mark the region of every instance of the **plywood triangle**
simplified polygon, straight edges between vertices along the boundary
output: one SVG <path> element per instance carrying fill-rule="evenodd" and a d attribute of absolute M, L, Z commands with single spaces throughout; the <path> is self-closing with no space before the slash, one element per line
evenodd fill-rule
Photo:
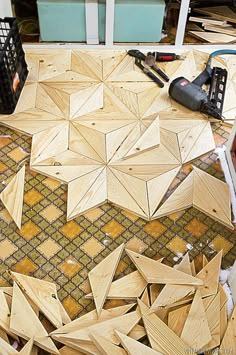
<path fill-rule="evenodd" d="M 0 292 L 0 328 L 2 329 L 13 338 L 17 340 L 18 340 L 18 337 L 10 331 L 10 316 L 9 318 L 10 310 L 4 293 L 1 289 Z"/>
<path fill-rule="evenodd" d="M 83 355 L 84 353 L 78 350 L 76 350 L 70 347 L 64 346 L 60 349 L 60 355 Z"/>
<path fill-rule="evenodd" d="M 103 80 L 106 80 L 108 77 L 119 64 L 124 58 L 126 55 L 126 53 L 122 52 L 121 53 L 117 53 L 117 51 L 115 52 L 113 52 L 112 56 L 107 57 L 109 58 L 104 58 L 103 61 Z"/>
<path fill-rule="evenodd" d="M 148 288 L 146 287 L 140 299 L 141 299 L 141 300 L 146 306 L 150 307 L 150 301 L 148 292 Z"/>
<path fill-rule="evenodd" d="M 230 9 L 230 7 L 226 6 L 215 6 L 211 7 L 205 7 L 197 9 L 197 12 L 205 14 L 218 19 L 222 19 L 222 20 L 236 23 L 236 16 L 235 12 Z"/>
<path fill-rule="evenodd" d="M 1 327 L 0 330 L 0 338 L 7 342 L 8 343 L 10 343 L 9 340 L 7 333 L 5 331 L 5 329 L 4 331 Z"/>
<path fill-rule="evenodd" d="M 150 309 L 150 312 L 155 312 L 160 307 L 162 307 L 170 305 L 194 293 L 195 292 L 195 288 L 191 286 L 183 285 L 169 284 L 164 286 L 164 287 L 152 305 Z M 187 253 L 182 260 L 176 267 L 176 269 L 189 275 L 192 275 L 191 270 L 189 257 L 188 253 Z"/>
<path fill-rule="evenodd" d="M 11 345 L 1 338 L 0 339 L 0 350 L 2 355 L 19 355 L 18 351 L 15 350 Z"/>
<path fill-rule="evenodd" d="M 147 285 L 147 283 L 140 273 L 138 272 L 140 271 L 135 271 L 115 281 L 113 281 L 110 288 L 106 298 L 109 299 L 135 299 L 141 295 Z M 85 297 L 88 298 L 92 298 L 92 292 Z"/>
<path fill-rule="evenodd" d="M 112 342 L 108 341 L 102 337 L 97 335 L 90 334 L 90 337 L 94 344 L 102 355 L 111 355 L 109 354 L 118 355 L 124 355 L 126 354 L 125 350 L 116 345 L 115 346 Z"/>
<path fill-rule="evenodd" d="M 208 323 L 204 307 L 202 300 L 200 291 L 197 290 L 194 298 L 182 332 L 181 337 L 191 348 L 196 349 L 202 349 L 205 345 L 209 343 L 212 339 Z"/>
<path fill-rule="evenodd" d="M 14 281 L 13 292 L 12 307 L 11 312 L 10 323 L 10 327 L 11 331 L 23 338 L 28 340 L 34 337 L 34 341 L 36 345 L 45 350 L 53 354 L 59 354 L 57 349 L 53 342 L 48 336 L 47 332 L 34 312 L 24 296 L 20 289 Z"/>
<path fill-rule="evenodd" d="M 95 72 L 93 70 L 93 65 L 91 68 L 89 65 L 88 58 L 84 61 L 85 58 L 82 58 L 80 55 L 80 51 L 74 50 L 73 49 L 71 56 L 71 70 L 84 76 L 85 77 L 87 77 L 88 81 L 95 80 L 95 81 L 99 80 L 99 78 Z M 92 59 L 91 57 L 90 61 Z"/>
<path fill-rule="evenodd" d="M 93 185 L 95 184 L 94 188 L 97 187 L 96 181 L 100 187 L 103 182 L 103 184 L 106 188 L 106 182 L 103 178 L 102 180 L 103 175 L 101 175 L 104 169 L 105 168 L 101 167 L 91 172 L 72 181 L 68 184 L 68 189 L 67 212 L 67 219 L 74 218 L 72 217 L 76 215 L 82 211 L 80 204 L 79 206 L 80 201 L 82 201 L 84 197 L 86 197 Z M 103 201 L 106 200 L 106 195 L 103 195 Z M 98 191 L 97 188 L 93 191 L 95 192 Z M 93 198 L 93 196 L 88 195 L 91 197 L 91 201 Z M 104 192 L 102 188 L 101 192 Z"/>
<path fill-rule="evenodd" d="M 11 271 L 10 274 L 11 276 L 17 283 L 24 292 L 38 308 L 48 319 L 56 328 L 62 327 L 62 321 L 60 309 L 59 302 L 57 298 L 57 292 L 56 285 L 53 283 L 35 278 Z"/>
<path fill-rule="evenodd" d="M 32 340 L 31 338 L 19 353 L 19 355 L 31 355 L 32 353 L 32 349 L 34 341 L 33 337 Z"/>
<path fill-rule="evenodd" d="M 58 104 L 54 101 L 54 97 L 52 91 L 54 90 L 46 86 L 43 86 L 43 84 L 38 84 L 37 94 L 36 99 L 36 108 L 37 108 L 60 117 L 65 118 L 66 106 L 69 104 L 66 104 L 69 100 L 69 98 L 68 94 L 64 93 L 61 92 L 61 97 L 57 99 L 59 103 L 60 107 L 57 105 Z M 49 96 L 48 91 L 51 91 Z M 65 107 L 63 104 L 63 103 L 65 103 Z M 61 107 L 60 109 L 61 106 L 63 110 L 62 112 Z M 63 101 L 59 101 L 63 99 Z"/>
<path fill-rule="evenodd" d="M 103 68 L 102 61 L 101 57 L 93 53 L 90 53 L 90 51 L 80 51 L 78 52 L 75 49 L 75 53 L 77 52 L 78 54 L 80 59 L 83 60 L 83 61 L 94 73 L 98 79 L 102 80 L 103 75 L 102 77 L 103 71 L 102 73 Z"/>
<path fill-rule="evenodd" d="M 193 183 L 194 181 L 193 176 L 193 172 L 191 172 L 187 177 L 177 188 L 163 204 L 156 212 L 153 216 L 153 218 L 157 218 L 159 217 L 186 209 L 192 206 L 193 200 Z"/>
<path fill-rule="evenodd" d="M 91 334 L 100 336 L 99 335 L 103 334 L 103 337 L 107 340 L 112 342 L 118 345 L 120 342 L 114 333 L 114 330 L 122 331 L 123 333 L 128 334 L 139 321 L 141 317 L 139 311 L 134 311 L 119 317 L 116 317 L 112 319 L 106 320 L 97 324 L 66 334 L 55 334 L 51 336 L 56 340 L 64 344 L 68 345 L 68 340 L 71 344 L 73 341 L 73 347 L 75 347 L 77 343 L 86 342 L 86 344 L 92 344 L 92 342 L 89 335 Z"/>
<path fill-rule="evenodd" d="M 188 316 L 191 305 L 189 304 L 176 309 L 168 313 L 168 326 L 174 333 L 180 337 L 183 330 L 184 325 Z"/>
<path fill-rule="evenodd" d="M 201 271 L 197 274 L 197 278 L 202 280 L 204 285 L 199 287 L 202 297 L 205 297 L 216 294 L 218 290 L 219 277 L 221 264 L 222 256 L 222 251 L 220 251 Z"/>
<path fill-rule="evenodd" d="M 117 97 L 123 104 L 127 106 L 130 111 L 136 116 L 139 117 L 139 109 L 137 93 L 133 92 L 133 90 L 128 90 L 123 83 L 117 83 L 111 82 L 113 83 L 107 83 L 107 85 L 109 88 Z"/>
<path fill-rule="evenodd" d="M 161 355 L 161 353 L 156 351 L 137 341 L 117 331 L 115 331 L 116 335 L 118 336 L 120 340 L 122 345 L 129 355 L 135 355 L 139 354 L 152 355 Z"/>
<path fill-rule="evenodd" d="M 233 354 L 234 351 L 235 353 L 236 347 L 236 307 L 235 305 L 231 316 L 226 329 L 223 339 L 220 346 L 220 352 L 222 353 L 228 351 L 228 349 L 231 349 Z"/>
<path fill-rule="evenodd" d="M 39 81 L 43 81 L 48 79 L 54 81 L 54 77 L 55 77 L 65 72 L 65 71 L 70 69 L 71 57 L 71 51 L 69 50 L 56 50 L 52 49 L 50 52 L 46 50 L 47 51 L 42 51 L 40 56 L 38 56 L 39 61 L 38 66 L 39 64 L 39 75 L 38 77 Z M 42 58 L 43 56 L 43 60 L 39 60 Z"/>
<path fill-rule="evenodd" d="M 62 114 L 65 118 L 69 117 L 70 111 L 70 106 L 69 104 L 70 98 L 69 94 L 61 90 L 59 90 L 49 84 L 45 84 L 41 83 L 40 85 L 47 94 L 53 101 L 55 106 L 55 110 L 52 106 L 49 112 L 52 113 L 56 112 L 59 113 L 58 109 L 60 110 L 60 114 Z M 45 107 L 41 101 L 39 105 L 39 99 L 37 102 L 37 106 L 42 109 L 46 110 L 47 112 L 48 108 L 45 101 Z"/>
<path fill-rule="evenodd" d="M 126 252 L 139 271 L 148 283 L 172 284 L 176 283 L 175 284 L 179 285 L 183 284 L 188 285 L 186 284 L 193 285 L 201 285 L 202 281 L 192 276 L 172 268 L 168 266 L 161 263 L 156 263 L 156 261 L 127 249 L 126 248 Z"/>
<path fill-rule="evenodd" d="M 138 302 L 141 314 L 148 337 L 151 344 L 154 349 L 162 353 L 166 353 L 176 355 L 182 355 L 186 354 L 186 350 L 189 346 L 173 332 L 159 317 L 154 314 L 149 314 L 149 308 L 145 305 L 139 300 Z M 193 350 L 192 354 L 197 355 Z"/>
<path fill-rule="evenodd" d="M 197 208 L 211 217 L 217 220 L 231 229 L 233 229 L 233 226 L 231 222 L 231 216 L 230 193 L 229 186 L 225 183 L 195 167 L 194 168 L 194 184 L 193 205 Z"/>
<path fill-rule="evenodd" d="M 88 276 L 91 287 L 96 308 L 98 315 L 100 314 L 111 285 L 115 272 L 121 257 L 121 255 L 124 249 L 124 244 L 123 244 L 117 248 L 103 260 L 92 270 L 88 274 Z"/>
<path fill-rule="evenodd" d="M 211 340 L 202 350 L 208 350 L 213 349 L 219 346 L 220 344 L 220 325 L 221 327 L 220 320 L 220 293 L 218 292 L 216 296 L 212 296 L 213 300 L 206 308 L 204 304 L 207 320 L 209 327 L 212 339 Z M 206 299 L 206 297 L 203 301 L 203 305 Z"/>
<path fill-rule="evenodd" d="M 178 139 L 178 135 L 174 132 L 172 132 L 166 129 L 161 128 L 160 132 L 161 142 L 166 148 L 170 150 L 170 151 L 176 158 L 180 162 L 182 161 L 180 151 L 179 143 Z M 163 122 L 162 120 L 161 123 Z"/>
<path fill-rule="evenodd" d="M 25 174 L 25 164 L 17 173 L 10 182 L 1 193 L 0 198 L 6 208 L 16 224 L 19 229 L 21 228 L 22 213 L 23 203 L 24 188 Z"/>
<path fill-rule="evenodd" d="M 70 118 L 74 119 L 75 118 L 79 117 L 95 110 L 103 108 L 103 84 L 97 84 L 90 87 L 72 94 L 70 97 Z"/>
<path fill-rule="evenodd" d="M 129 157 L 135 155 L 136 155 L 146 150 L 148 150 L 160 144 L 160 132 L 159 121 L 159 117 L 157 117 L 150 125 L 143 134 L 138 140 L 131 148 L 125 156 L 125 157 Z"/>

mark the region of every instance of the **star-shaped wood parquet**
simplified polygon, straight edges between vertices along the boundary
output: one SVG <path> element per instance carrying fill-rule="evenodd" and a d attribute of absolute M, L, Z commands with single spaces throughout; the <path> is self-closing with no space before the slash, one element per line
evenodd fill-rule
<path fill-rule="evenodd" d="M 183 164 L 192 160 L 214 149 L 215 145 L 210 124 L 202 114 L 192 112 L 171 100 L 168 94 L 168 84 L 162 90 L 134 64 L 134 59 L 122 51 L 35 50 L 25 53 L 30 72 L 15 112 L 9 116 L 2 116 L 0 122 L 12 128 L 33 136 L 30 163 L 31 169 L 68 184 L 67 219 L 69 220 L 107 201 L 117 205 L 149 220 L 155 217 L 156 212 L 167 190 Z M 184 62 L 178 61 L 166 64 L 164 69 L 173 78 L 180 75 L 196 76 L 202 69 L 202 58 L 205 54 L 189 51 Z"/>

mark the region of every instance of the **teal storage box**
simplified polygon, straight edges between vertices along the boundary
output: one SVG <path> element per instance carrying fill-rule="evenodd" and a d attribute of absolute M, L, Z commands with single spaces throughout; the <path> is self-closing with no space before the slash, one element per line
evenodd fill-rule
<path fill-rule="evenodd" d="M 161 38 L 165 6 L 165 0 L 115 0 L 114 28 L 114 42 L 159 42 Z M 75 42 L 86 42 L 85 4 L 84 0 L 37 0 L 41 39 L 42 41 Z M 98 11 L 99 41 L 105 43 L 105 32 L 106 4 L 105 0 L 98 0 Z"/>

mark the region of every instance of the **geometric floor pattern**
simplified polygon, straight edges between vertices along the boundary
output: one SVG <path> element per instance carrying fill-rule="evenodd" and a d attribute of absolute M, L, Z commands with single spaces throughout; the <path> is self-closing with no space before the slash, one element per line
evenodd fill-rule
<path fill-rule="evenodd" d="M 31 169 L 68 184 L 67 220 L 70 220 L 108 201 L 148 220 L 155 218 L 155 214 L 166 192 L 183 164 L 193 160 L 215 148 L 210 122 L 199 113 L 193 113 L 171 100 L 167 93 L 168 85 L 161 89 L 134 64 L 134 59 L 124 51 L 88 51 L 66 50 L 44 51 L 34 50 L 27 53 L 27 57 L 30 73 L 18 104 L 13 115 L 0 117 L 2 123 L 15 129 L 33 136 L 30 163 Z M 202 69 L 203 53 L 191 51 L 186 54 L 186 60 L 166 64 L 165 71 L 173 78 L 181 74 L 195 76 Z"/>
<path fill-rule="evenodd" d="M 236 257 L 235 231 L 231 231 L 204 214 L 193 208 L 161 218 L 157 220 L 148 221 L 138 215 L 119 208 L 113 204 L 107 203 L 88 211 L 68 222 L 66 217 L 67 187 L 52 174 L 45 175 L 45 171 L 34 171 L 33 166 L 29 164 L 33 149 L 31 137 L 5 126 L 0 126 L 0 193 L 4 190 L 10 180 L 22 166 L 26 163 L 25 188 L 21 231 L 15 225 L 4 206 L 0 202 L 0 285 L 9 285 L 9 278 L 6 271 L 10 268 L 17 272 L 23 273 L 47 280 L 52 280 L 57 283 L 59 296 L 72 318 L 84 313 L 93 308 L 92 301 L 82 297 L 90 291 L 87 279 L 87 275 L 90 270 L 121 243 L 125 242 L 128 248 L 153 258 L 164 256 L 169 263 L 173 265 L 188 249 L 192 258 L 203 252 L 210 258 L 218 251 L 223 249 L 223 267 L 231 266 Z M 223 173 L 214 153 L 210 153 L 194 160 L 194 165 L 219 179 L 224 181 Z M 157 110 L 154 98 L 153 105 L 153 110 L 159 112 L 160 122 L 167 122 L 175 113 L 175 118 L 183 118 L 183 108 L 172 101 L 169 108 Z M 28 84 L 24 88 L 33 94 L 34 90 L 45 92 L 45 83 L 48 79 L 43 72 L 42 77 L 43 84 L 38 82 L 33 75 L 37 76 L 37 69 L 33 64 L 33 58 L 29 55 L 32 65 Z M 177 184 L 184 180 L 191 170 L 191 163 L 180 160 L 178 174 L 170 185 L 166 197 L 170 195 Z M 227 139 L 230 129 L 213 122 L 212 127 L 216 146 L 224 143 Z M 116 276 L 129 273 L 132 267 L 126 256 L 121 259 Z M 42 50 L 41 66 L 47 65 L 57 77 L 61 75 L 60 68 L 50 68 L 50 61 L 45 63 L 45 54 Z M 91 86 L 103 86 L 103 90 L 109 92 L 110 84 L 104 83 L 107 79 L 100 79 L 96 82 L 91 80 Z M 144 117 L 136 116 L 135 110 L 138 106 L 138 99 L 131 112 L 135 117 L 135 124 L 140 125 Z M 169 63 L 166 72 L 170 75 L 176 65 L 183 65 L 183 63 Z M 28 125 L 27 110 L 31 109 L 27 106 L 19 109 L 24 112 L 24 117 Z M 188 118 L 202 120 L 201 114 L 194 116 L 187 111 Z M 59 125 L 64 124 L 64 112 L 59 114 Z M 92 112 L 86 113 L 87 121 L 93 122 Z M 98 109 L 103 119 L 107 114 L 106 110 Z M 83 75 L 91 77 L 91 72 L 80 73 L 80 80 Z M 39 126 L 36 122 L 31 128 L 37 130 Z M 119 89 L 120 81 L 112 85 Z M 142 81 L 150 86 L 149 91 L 153 84 L 147 81 Z M 109 304 L 118 304 L 118 301 L 108 301 Z M 47 88 L 59 90 L 50 84 Z M 158 95 L 162 95 L 165 89 L 160 89 Z M 153 111 L 149 111 L 147 117 L 153 116 Z M 138 76 L 143 75 L 135 68 Z M 72 75 L 69 70 L 64 75 Z M 111 73 L 102 73 L 105 77 Z M 37 119 L 42 123 L 42 117 Z M 23 122 L 21 116 L 18 121 Z M 60 61 L 65 64 L 64 58 Z M 127 76 L 121 80 L 127 80 Z M 32 100 L 26 104 L 32 104 Z M 51 105 L 47 105 L 48 111 Z M 120 120 L 124 117 L 122 113 Z"/>

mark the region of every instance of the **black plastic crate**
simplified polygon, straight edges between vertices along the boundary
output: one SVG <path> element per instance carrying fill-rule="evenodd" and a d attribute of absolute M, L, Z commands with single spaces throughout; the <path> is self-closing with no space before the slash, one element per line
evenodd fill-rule
<path fill-rule="evenodd" d="M 27 66 L 23 49 L 17 25 L 16 18 L 7 18 L 1 19 L 0 17 L 0 114 L 9 114 L 13 113 L 28 74 Z"/>

